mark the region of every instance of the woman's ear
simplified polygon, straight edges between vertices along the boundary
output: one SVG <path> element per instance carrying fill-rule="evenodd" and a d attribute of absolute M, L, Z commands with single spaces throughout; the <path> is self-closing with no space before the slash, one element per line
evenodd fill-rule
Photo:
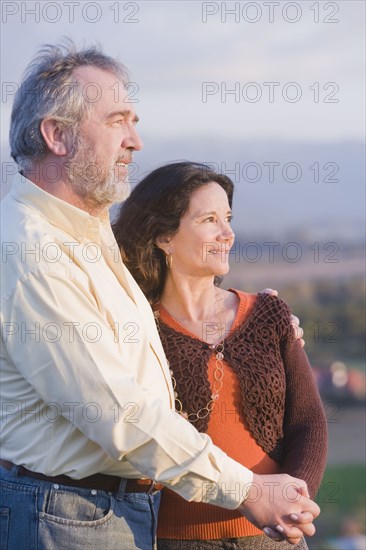
<path fill-rule="evenodd" d="M 170 242 L 171 244 L 171 237 L 168 235 L 159 235 L 155 241 L 156 246 L 162 250 L 166 254 L 167 254 L 171 253 L 170 249 L 171 247 Z"/>
<path fill-rule="evenodd" d="M 41 121 L 40 128 L 41 133 L 45 141 L 48 148 L 54 155 L 61 156 L 67 156 L 69 147 L 67 132 L 63 129 L 58 121 L 50 118 L 46 118 Z"/>

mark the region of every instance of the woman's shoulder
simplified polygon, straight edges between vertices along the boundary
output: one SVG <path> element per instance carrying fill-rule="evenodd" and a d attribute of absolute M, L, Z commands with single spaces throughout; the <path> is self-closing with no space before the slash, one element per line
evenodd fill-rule
<path fill-rule="evenodd" d="M 226 292 L 230 293 L 234 293 L 242 300 L 249 300 L 255 302 L 257 301 L 261 303 L 271 305 L 271 304 L 275 307 L 282 307 L 290 309 L 287 303 L 280 297 L 270 293 L 265 290 L 255 293 L 250 293 L 243 290 L 234 288 L 230 288 Z"/>
<path fill-rule="evenodd" d="M 240 303 L 249 303 L 254 305 L 259 295 L 259 293 L 250 293 L 234 288 L 230 288 L 226 291 L 227 295 L 236 296 L 236 299 L 240 301 Z"/>
<path fill-rule="evenodd" d="M 277 324 L 288 323 L 291 315 L 291 309 L 285 301 L 279 297 L 262 291 L 257 293 L 248 293 L 242 290 L 234 289 L 230 289 L 230 291 L 235 293 L 238 297 L 241 303 L 245 303 L 251 306 L 252 313 L 255 314 L 256 319 L 259 321 L 269 322 Z"/>

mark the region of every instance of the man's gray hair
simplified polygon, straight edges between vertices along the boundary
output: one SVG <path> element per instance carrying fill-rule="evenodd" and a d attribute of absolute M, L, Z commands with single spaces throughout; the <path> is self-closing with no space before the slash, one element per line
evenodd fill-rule
<path fill-rule="evenodd" d="M 102 53 L 101 49 L 95 46 L 84 49 L 78 51 L 75 45 L 70 39 L 59 45 L 44 45 L 26 69 L 21 86 L 16 93 L 12 113 L 9 137 L 11 150 L 11 155 L 20 167 L 26 167 L 29 161 L 42 159 L 47 153 L 48 149 L 40 130 L 40 123 L 45 118 L 51 118 L 58 121 L 64 129 L 69 129 L 75 145 L 80 123 L 87 117 L 93 106 L 74 74 L 75 69 L 82 66 L 91 66 L 99 68 L 114 74 L 119 81 L 126 85 L 129 78 L 128 70 L 122 63 Z"/>

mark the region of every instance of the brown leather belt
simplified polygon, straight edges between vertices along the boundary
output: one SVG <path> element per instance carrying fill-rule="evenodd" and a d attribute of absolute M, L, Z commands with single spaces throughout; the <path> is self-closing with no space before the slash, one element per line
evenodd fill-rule
<path fill-rule="evenodd" d="M 53 476 L 47 476 L 43 474 L 29 470 L 23 466 L 19 466 L 18 475 L 31 477 L 56 484 L 90 489 L 101 490 L 109 492 L 117 492 L 123 478 L 102 474 L 96 474 L 80 479 L 73 479 L 65 475 Z M 127 479 L 125 490 L 126 493 L 152 493 L 163 489 L 163 485 L 150 479 Z M 0 459 L 0 463 L 6 470 L 11 470 L 15 464 L 6 460 Z"/>

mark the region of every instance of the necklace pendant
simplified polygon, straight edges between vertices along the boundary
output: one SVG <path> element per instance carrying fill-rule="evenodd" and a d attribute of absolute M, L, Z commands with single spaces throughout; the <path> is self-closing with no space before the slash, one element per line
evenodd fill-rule
<path fill-rule="evenodd" d="M 218 352 L 216 355 L 216 359 L 221 360 L 225 359 L 224 358 L 224 356 L 222 352 Z"/>

